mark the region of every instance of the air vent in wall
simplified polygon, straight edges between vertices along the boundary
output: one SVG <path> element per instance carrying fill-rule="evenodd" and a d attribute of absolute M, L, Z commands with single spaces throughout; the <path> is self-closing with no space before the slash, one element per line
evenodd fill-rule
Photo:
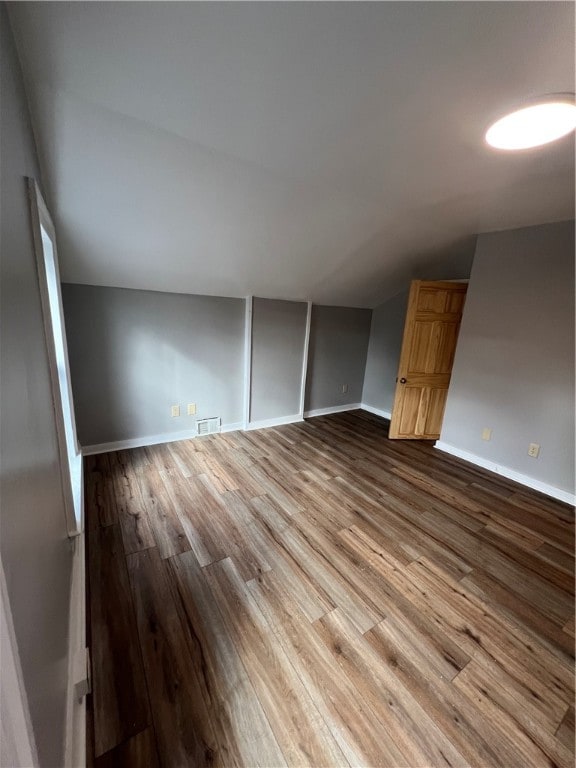
<path fill-rule="evenodd" d="M 216 417 L 212 418 L 200 420 L 196 421 L 197 435 L 203 435 L 220 432 L 220 417 Z"/>

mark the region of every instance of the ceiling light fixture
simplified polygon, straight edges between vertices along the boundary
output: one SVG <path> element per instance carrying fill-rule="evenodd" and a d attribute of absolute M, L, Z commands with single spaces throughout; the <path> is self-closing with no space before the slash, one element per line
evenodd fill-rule
<path fill-rule="evenodd" d="M 573 94 L 556 94 L 536 101 L 503 117 L 491 125 L 485 136 L 486 142 L 494 148 L 508 150 L 522 150 L 546 144 L 565 136 L 576 128 L 576 107 Z"/>

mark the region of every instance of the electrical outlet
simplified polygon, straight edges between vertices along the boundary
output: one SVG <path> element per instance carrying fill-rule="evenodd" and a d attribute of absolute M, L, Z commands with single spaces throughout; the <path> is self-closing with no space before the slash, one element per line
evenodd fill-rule
<path fill-rule="evenodd" d="M 171 416 L 174 417 L 179 417 L 180 415 L 180 406 L 178 405 L 175 405 L 171 406 Z"/>
<path fill-rule="evenodd" d="M 482 434 L 482 440 L 487 441 L 491 441 L 492 429 L 487 427 L 483 429 Z"/>
<path fill-rule="evenodd" d="M 535 443 L 530 443 L 528 449 L 528 455 L 532 457 L 537 458 L 539 455 L 540 445 Z"/>
<path fill-rule="evenodd" d="M 348 385 L 346 384 L 342 384 L 341 390 L 343 394 L 344 394 L 348 392 Z"/>
<path fill-rule="evenodd" d="M 196 404 L 194 403 L 188 403 L 187 408 L 187 415 L 189 416 L 196 415 Z"/>

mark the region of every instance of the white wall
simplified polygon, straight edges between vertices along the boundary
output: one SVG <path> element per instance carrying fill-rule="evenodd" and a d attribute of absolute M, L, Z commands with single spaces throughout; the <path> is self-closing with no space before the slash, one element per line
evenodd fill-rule
<path fill-rule="evenodd" d="M 570 221 L 484 235 L 479 237 L 468 291 L 441 436 L 443 443 L 567 492 L 574 493 L 574 223 Z M 528 445 L 533 442 L 541 445 L 540 456 L 536 459 L 527 456 Z M 493 428 L 492 439 L 484 442 L 480 436 L 484 427 Z"/>
<path fill-rule="evenodd" d="M 40 177 L 22 80 L 5 8 L 3 3 L 0 8 L 2 108 L 0 129 L 2 177 L 0 215 L 0 233 L 2 245 L 0 311 L 0 438 L 1 458 L 0 481 L 1 500 L 0 519 L 1 526 L 0 547 L 14 627 L 40 763 L 47 766 L 63 766 L 67 680 L 68 618 L 72 557 L 67 531 L 60 475 L 57 437 L 27 194 L 26 176 Z"/>

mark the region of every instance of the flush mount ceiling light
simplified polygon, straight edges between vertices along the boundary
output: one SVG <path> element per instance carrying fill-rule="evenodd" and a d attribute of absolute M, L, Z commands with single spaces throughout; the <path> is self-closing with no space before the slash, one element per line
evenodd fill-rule
<path fill-rule="evenodd" d="M 543 145 L 565 136 L 576 128 L 576 107 L 573 94 L 562 94 L 543 98 L 505 116 L 491 125 L 485 136 L 486 142 L 494 148 L 508 150 L 521 150 Z"/>

